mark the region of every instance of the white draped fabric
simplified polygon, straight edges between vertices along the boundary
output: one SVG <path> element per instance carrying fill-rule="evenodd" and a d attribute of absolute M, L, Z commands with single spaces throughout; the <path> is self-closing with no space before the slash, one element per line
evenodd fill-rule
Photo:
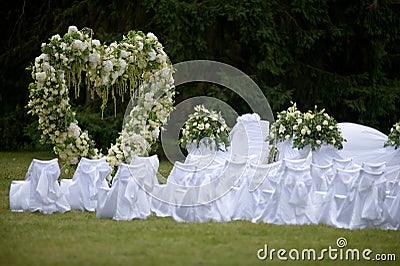
<path fill-rule="evenodd" d="M 100 159 L 92 159 L 82 158 L 79 163 L 72 179 L 61 179 L 61 188 L 71 208 L 71 209 L 94 212 L 97 206 L 98 190 L 102 187 L 108 187 L 106 177 L 111 173 L 111 169 L 105 157 Z"/>
<path fill-rule="evenodd" d="M 71 207 L 89 211 L 96 210 L 97 218 L 111 218 L 117 220 L 145 219 L 151 215 L 170 217 L 177 221 L 201 222 L 210 221 L 222 222 L 236 220 L 248 220 L 254 223 L 260 222 L 282 224 L 311 224 L 322 223 L 341 228 L 358 229 L 373 227 L 394 230 L 400 230 L 400 152 L 390 147 L 383 149 L 383 144 L 386 139 L 380 132 L 367 127 L 349 123 L 340 123 L 346 141 L 342 151 L 324 145 L 317 151 L 289 149 L 290 141 L 281 143 L 281 158 L 276 162 L 268 164 L 266 160 L 268 146 L 265 140 L 268 133 L 268 123 L 259 120 L 258 116 L 253 114 L 240 117 L 230 136 L 231 146 L 221 150 L 207 146 L 192 146 L 184 163 L 175 162 L 166 184 L 159 184 L 157 178 L 159 163 L 157 156 L 143 157 L 134 157 L 130 165 L 121 164 L 109 188 L 105 182 L 105 177 L 109 172 L 108 164 L 103 160 L 94 160 L 82 159 L 72 180 L 61 180 L 61 190 L 57 182 L 59 171 L 57 160 L 45 162 L 33 161 L 24 181 L 13 181 L 10 190 L 10 206 L 13 211 L 40 211 L 47 213 L 58 211 L 67 211 Z"/>
<path fill-rule="evenodd" d="M 65 212 L 71 209 L 64 195 L 61 191 L 60 186 L 57 180 L 60 174 L 60 169 L 58 163 L 58 159 L 48 160 L 43 160 L 33 159 L 25 177 L 25 180 L 16 180 L 11 183 L 9 198 L 10 200 L 10 206 L 11 210 L 16 212 L 29 211 L 33 212 L 38 211 L 48 214 L 55 212 Z"/>

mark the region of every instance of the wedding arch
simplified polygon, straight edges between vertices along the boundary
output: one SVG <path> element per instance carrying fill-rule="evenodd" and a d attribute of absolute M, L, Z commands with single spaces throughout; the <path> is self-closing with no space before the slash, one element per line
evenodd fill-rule
<path fill-rule="evenodd" d="M 41 140 L 51 144 L 55 153 L 64 161 L 71 165 L 76 165 L 81 157 L 96 158 L 104 156 L 95 146 L 94 142 L 89 136 L 88 132 L 81 129 L 76 118 L 76 114 L 71 107 L 69 95 L 69 90 L 74 90 L 75 96 L 79 95 L 82 84 L 87 86 L 92 96 L 97 95 L 102 99 L 102 113 L 111 95 L 116 105 L 116 97 L 129 93 L 135 104 L 125 116 L 125 125 L 115 143 L 111 145 L 106 156 L 108 161 L 113 168 L 121 162 L 130 162 L 132 154 L 143 155 L 147 153 L 153 144 L 157 141 L 160 131 L 167 122 L 168 117 L 173 108 L 175 91 L 173 76 L 173 67 L 161 44 L 153 33 L 144 34 L 140 31 L 131 31 L 123 37 L 121 42 L 114 42 L 109 45 L 103 44 L 98 40 L 93 38 L 93 31 L 88 28 L 79 30 L 74 26 L 70 26 L 67 33 L 62 37 L 58 34 L 51 37 L 48 43 L 43 43 L 41 47 L 42 54 L 36 58 L 30 69 L 34 81 L 29 86 L 29 113 L 38 116 L 38 128 L 42 133 Z"/>

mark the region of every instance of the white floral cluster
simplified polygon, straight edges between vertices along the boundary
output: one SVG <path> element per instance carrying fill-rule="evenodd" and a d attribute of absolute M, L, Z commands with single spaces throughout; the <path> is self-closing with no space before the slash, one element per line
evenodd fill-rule
<path fill-rule="evenodd" d="M 385 147 L 389 146 L 393 146 L 396 149 L 400 147 L 400 122 L 397 122 L 397 123 L 393 125 L 390 131 L 390 133 L 387 140 L 384 145 Z"/>
<path fill-rule="evenodd" d="M 220 112 L 209 110 L 202 105 L 198 105 L 194 107 L 195 112 L 189 115 L 189 117 L 182 129 L 182 137 L 178 140 L 182 148 L 185 148 L 187 144 L 193 143 L 198 146 L 200 142 L 203 138 L 209 138 L 215 141 L 217 147 L 222 146 L 219 144 L 224 144 L 223 147 L 228 147 L 230 143 L 228 138 L 229 136 L 229 130 L 230 130 Z"/>
<path fill-rule="evenodd" d="M 305 113 L 301 113 L 297 108 L 295 102 L 288 110 L 279 113 L 277 119 L 271 128 L 270 135 L 270 140 L 280 141 L 291 140 L 293 141 L 293 148 L 301 149 L 310 144 L 312 151 L 324 144 L 333 146 L 338 149 L 343 149 L 343 142 L 346 141 L 343 137 L 339 127 L 337 121 L 323 110 L 318 111 L 316 106 L 314 111 L 309 111 Z"/>
<path fill-rule="evenodd" d="M 136 95 L 136 99 L 133 99 L 136 103 L 134 107 L 130 110 L 129 115 L 125 119 L 123 129 L 115 145 L 110 148 L 107 156 L 108 160 L 113 167 L 117 166 L 120 161 L 130 162 L 133 155 L 145 155 L 155 143 L 159 136 L 160 132 L 164 127 L 167 122 L 170 113 L 173 109 L 174 98 L 175 92 L 173 88 L 172 69 L 169 67 L 155 73 L 145 82 L 141 85 L 139 91 L 142 95 Z"/>
<path fill-rule="evenodd" d="M 126 127 L 115 145 L 111 147 L 108 158 L 117 165 L 125 158 L 130 158 L 129 153 L 138 154 L 144 154 L 158 138 L 159 131 L 166 122 L 170 112 L 173 107 L 174 89 L 171 64 L 161 45 L 154 34 L 131 31 L 120 43 L 114 42 L 108 46 L 101 45 L 100 41 L 92 38 L 92 32 L 89 28 L 80 31 L 74 26 L 69 26 L 68 33 L 61 37 L 57 34 L 50 38 L 49 43 L 42 43 L 42 54 L 36 58 L 31 68 L 34 82 L 29 85 L 29 113 L 39 116 L 39 129 L 42 133 L 42 141 L 54 144 L 54 152 L 62 159 L 72 165 L 76 165 L 81 157 L 96 158 L 102 156 L 96 148 L 88 133 L 81 130 L 69 103 L 69 87 L 73 86 L 78 95 L 83 73 L 86 74 L 87 85 L 93 94 L 96 93 L 103 98 L 103 108 L 105 107 L 110 91 L 115 100 L 115 94 L 123 95 L 127 91 L 139 98 L 155 99 L 150 95 L 159 95 L 159 102 L 155 102 L 151 105 L 144 101 L 136 107 L 135 112 L 131 113 L 130 119 L 135 122 L 135 126 Z M 147 92 L 147 86 L 143 86 L 145 80 L 150 80 L 154 75 L 157 80 Z M 140 114 L 153 112 L 157 115 L 144 116 Z M 138 130 L 138 125 L 152 133 Z M 130 146 L 132 150 L 121 148 L 121 142 L 124 148 Z"/>

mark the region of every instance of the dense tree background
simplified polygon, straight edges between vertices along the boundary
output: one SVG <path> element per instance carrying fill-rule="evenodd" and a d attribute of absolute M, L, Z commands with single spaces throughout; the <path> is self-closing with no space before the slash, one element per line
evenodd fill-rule
<path fill-rule="evenodd" d="M 140 0 L 136 1 L 120 0 L 52 0 L 0 1 L 0 34 L 0 150 L 37 149 L 39 135 L 36 129 L 36 119 L 26 114 L 28 85 L 32 80 L 26 68 L 40 53 L 40 44 L 55 34 L 63 35 L 71 24 L 79 28 L 88 27 L 94 30 L 95 38 L 107 43 L 119 39 L 130 30 L 140 30 L 155 33 L 164 46 L 173 63 L 196 59 L 208 59 L 223 62 L 236 67 L 252 77 L 263 90 L 274 112 L 287 108 L 294 100 L 302 110 L 312 109 L 315 104 L 324 108 L 339 121 L 349 121 L 375 127 L 387 133 L 393 123 L 399 120 L 400 84 L 400 0 L 334 0 L 330 1 L 316 0 L 275 1 L 209 0 Z M 124 107 L 116 118 L 100 118 L 96 102 L 81 101 L 75 103 L 80 106 L 80 123 L 87 127 L 101 145 L 107 146 L 120 129 Z M 228 102 L 236 102 L 236 96 L 210 84 L 193 84 L 190 90 L 178 88 L 181 92 L 177 100 L 196 95 L 209 95 L 220 98 Z M 248 111 L 244 106 L 240 112 Z"/>

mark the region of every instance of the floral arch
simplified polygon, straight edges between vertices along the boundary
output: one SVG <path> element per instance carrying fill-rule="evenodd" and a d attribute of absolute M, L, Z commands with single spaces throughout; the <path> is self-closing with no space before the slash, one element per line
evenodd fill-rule
<path fill-rule="evenodd" d="M 38 128 L 42 133 L 42 141 L 52 144 L 54 152 L 64 161 L 71 165 L 76 165 L 81 157 L 98 158 L 103 156 L 95 146 L 94 141 L 90 139 L 88 132 L 82 130 L 70 105 L 69 90 L 73 89 L 76 97 L 78 95 L 82 82 L 88 87 L 92 96 L 97 95 L 102 98 L 102 112 L 105 108 L 110 95 L 116 103 L 116 96 L 122 96 L 128 91 L 135 101 L 135 105 L 125 116 L 125 126 L 116 141 L 108 151 L 107 160 L 113 168 L 121 162 L 129 162 L 133 154 L 140 155 L 146 154 L 157 139 L 173 108 L 175 90 L 172 76 L 173 67 L 156 36 L 151 33 L 145 34 L 139 31 L 131 31 L 119 42 L 114 42 L 109 45 L 101 44 L 99 40 L 93 39 L 93 33 L 91 29 L 86 28 L 80 31 L 74 26 L 70 26 L 67 33 L 62 37 L 58 34 L 51 37 L 48 43 L 43 43 L 41 47 L 42 54 L 36 58 L 34 64 L 30 67 L 33 81 L 29 86 L 29 113 L 38 116 L 39 124 Z"/>

